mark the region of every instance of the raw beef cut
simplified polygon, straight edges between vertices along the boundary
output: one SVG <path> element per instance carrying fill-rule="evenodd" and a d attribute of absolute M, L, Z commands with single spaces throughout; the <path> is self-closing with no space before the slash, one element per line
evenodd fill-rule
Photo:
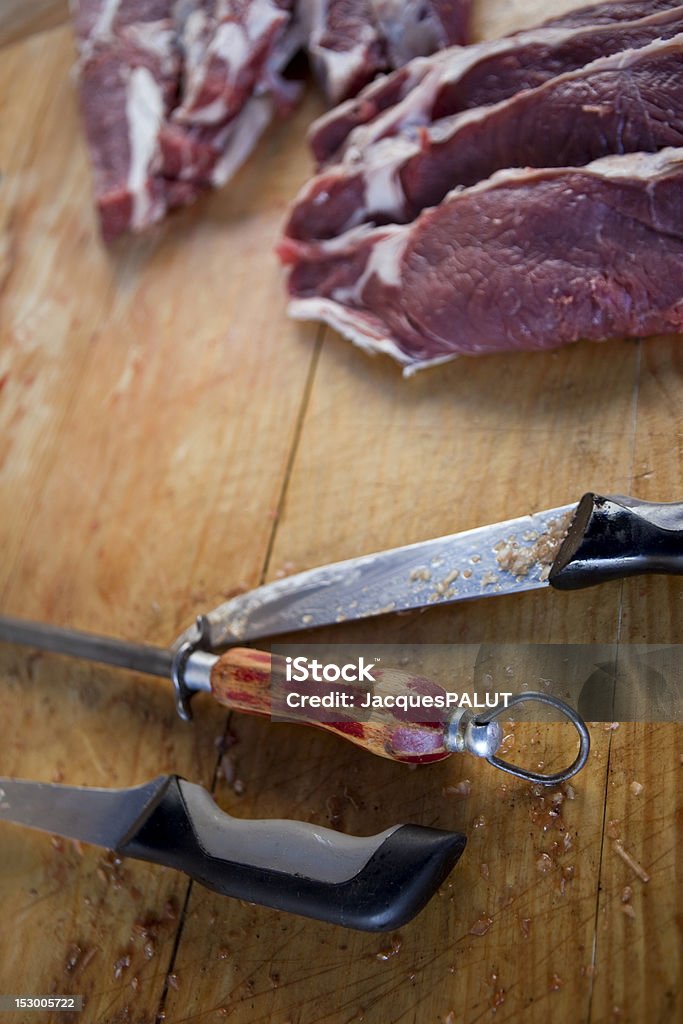
<path fill-rule="evenodd" d="M 321 243 L 285 243 L 283 255 L 293 266 L 289 280 L 292 317 L 325 321 L 368 351 L 389 353 L 410 371 L 464 354 L 551 348 L 582 339 L 598 341 L 614 337 L 636 337 L 683 330 L 683 148 L 651 155 L 641 154 L 605 158 L 582 168 L 507 170 L 471 188 L 453 191 L 437 208 L 425 211 L 411 226 L 362 227 L 341 238 Z"/>
<path fill-rule="evenodd" d="M 109 240 L 127 229 L 139 231 L 161 219 L 169 208 L 190 202 L 204 189 L 225 184 L 251 152 L 275 113 L 288 114 L 299 97 L 301 85 L 282 76 L 293 55 L 311 40 L 315 62 L 331 96 L 346 95 L 371 79 L 375 74 L 464 37 L 470 0 L 423 0 L 405 3 L 387 0 L 296 0 L 277 0 L 71 0 L 79 55 L 78 72 L 82 109 L 93 168 L 96 198 L 104 237 Z"/>
<path fill-rule="evenodd" d="M 314 71 L 329 101 L 336 103 L 356 93 L 379 73 L 401 66 L 415 57 L 431 53 L 455 43 L 467 43 L 470 0 L 366 0 L 298 0 L 297 13 Z"/>
<path fill-rule="evenodd" d="M 634 21 L 596 26 L 541 28 L 465 48 L 453 47 L 427 58 L 418 59 L 366 87 L 357 98 L 340 105 L 318 119 L 309 131 L 309 142 L 319 165 L 340 159 L 348 149 L 361 150 L 378 140 L 478 106 L 497 103 L 524 89 L 536 87 L 553 77 L 582 67 L 594 60 L 631 48 L 641 47 L 660 38 L 667 39 L 683 31 L 683 6 L 677 5 L 671 9 Z"/>
<path fill-rule="evenodd" d="M 162 125 L 176 102 L 180 70 L 180 60 L 169 0 L 101 2 L 82 0 L 74 5 L 74 20 L 80 55 L 78 68 L 82 111 L 92 160 L 96 196 L 104 235 L 109 238 L 128 228 L 139 230 L 161 218 L 173 200 L 163 176 L 160 136 Z"/>
<path fill-rule="evenodd" d="M 683 35 L 668 41 L 658 41 L 638 50 L 628 51 L 605 58 L 492 106 L 471 110 L 417 129 L 413 137 L 408 133 L 382 140 L 364 150 L 357 160 L 351 152 L 344 161 L 322 172 L 304 187 L 293 207 L 286 230 L 288 237 L 301 240 L 331 238 L 362 223 L 404 223 L 415 218 L 422 209 L 438 204 L 453 187 L 472 185 L 507 167 L 548 167 L 582 165 L 606 155 L 641 151 L 652 152 L 667 146 L 683 146 Z"/>
<path fill-rule="evenodd" d="M 170 178 L 193 183 L 200 187 L 223 185 L 233 176 L 255 147 L 276 110 L 283 114 L 290 113 L 299 96 L 299 84 L 286 81 L 280 74 L 299 45 L 290 32 L 292 0 L 175 0 L 174 12 L 182 61 L 181 90 L 179 102 L 162 130 L 161 139 L 165 172 Z"/>
<path fill-rule="evenodd" d="M 180 46 L 183 58 L 183 90 L 180 104 L 174 111 L 173 120 L 180 123 L 209 125 L 224 124 L 238 114 L 261 80 L 266 63 L 290 18 L 289 5 L 268 0 L 234 0 L 222 3 L 203 0 L 180 0 L 175 7 Z"/>
<path fill-rule="evenodd" d="M 78 71 L 82 109 L 94 173 L 95 189 L 103 236 L 108 240 L 128 229 L 138 231 L 161 219 L 168 209 L 192 201 L 205 186 L 223 184 L 249 154 L 270 119 L 275 103 L 284 106 L 292 102 L 291 88 L 278 76 L 289 55 L 283 48 L 292 0 L 74 0 L 72 7 L 79 54 Z"/>

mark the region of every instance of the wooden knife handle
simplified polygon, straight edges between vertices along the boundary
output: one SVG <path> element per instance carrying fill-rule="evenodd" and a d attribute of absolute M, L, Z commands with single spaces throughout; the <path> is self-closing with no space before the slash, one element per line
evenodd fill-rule
<path fill-rule="evenodd" d="M 353 684 L 338 682 L 286 682 L 285 658 L 246 648 L 233 648 L 221 656 L 211 670 L 212 693 L 218 702 L 231 709 L 270 718 L 315 726 L 341 736 L 379 756 L 407 763 L 432 763 L 449 755 L 444 745 L 444 730 L 448 708 L 446 704 L 447 692 L 435 682 L 393 669 L 372 667 L 373 683 Z M 286 703 L 290 692 L 297 703 L 302 695 L 321 697 L 344 693 L 355 699 L 355 706 L 327 708 L 293 708 Z M 382 702 L 380 707 L 362 708 L 368 693 Z M 398 696 L 408 698 L 408 707 L 395 706 L 393 702 Z M 424 707 L 424 699 L 434 698 L 434 706 L 428 709 Z M 419 700 L 419 706 L 409 706 L 411 696 L 414 704 Z"/>

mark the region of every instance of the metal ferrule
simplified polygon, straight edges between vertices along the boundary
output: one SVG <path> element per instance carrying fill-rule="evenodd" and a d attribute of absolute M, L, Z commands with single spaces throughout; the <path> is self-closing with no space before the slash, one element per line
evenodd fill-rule
<path fill-rule="evenodd" d="M 187 689 L 193 692 L 211 692 L 211 672 L 214 666 L 219 659 L 217 655 L 201 650 L 196 650 L 191 653 L 186 662 L 184 673 L 184 682 Z"/>
<path fill-rule="evenodd" d="M 196 642 L 186 642 L 175 651 L 171 669 L 171 678 L 174 688 L 176 708 L 179 717 L 184 721 L 191 721 L 192 715 L 190 704 L 191 697 L 197 692 L 211 692 L 211 672 L 214 665 L 219 660 L 217 656 L 199 647 Z"/>
<path fill-rule="evenodd" d="M 449 720 L 445 734 L 444 745 L 449 752 L 464 752 L 487 759 L 496 754 L 503 740 L 503 729 L 497 721 L 482 723 L 477 721 L 475 712 L 470 709 L 458 709 Z"/>

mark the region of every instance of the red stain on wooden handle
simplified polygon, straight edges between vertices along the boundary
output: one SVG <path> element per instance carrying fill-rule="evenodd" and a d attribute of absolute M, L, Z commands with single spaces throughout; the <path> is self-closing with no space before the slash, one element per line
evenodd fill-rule
<path fill-rule="evenodd" d="M 211 680 L 214 696 L 222 704 L 236 711 L 316 726 L 339 735 L 379 756 L 407 763 L 430 763 L 445 758 L 449 753 L 443 746 L 444 723 L 437 720 L 424 722 L 424 710 L 417 708 L 401 709 L 386 707 L 336 709 L 290 708 L 286 702 L 287 693 L 327 696 L 336 692 L 356 693 L 358 705 L 364 700 L 368 689 L 341 684 L 307 682 L 298 686 L 286 682 L 284 659 L 271 656 L 263 652 L 242 648 L 234 648 L 223 654 L 212 670 Z M 446 692 L 434 682 L 384 667 L 375 677 L 374 696 L 393 696 L 428 693 L 432 696 Z"/>

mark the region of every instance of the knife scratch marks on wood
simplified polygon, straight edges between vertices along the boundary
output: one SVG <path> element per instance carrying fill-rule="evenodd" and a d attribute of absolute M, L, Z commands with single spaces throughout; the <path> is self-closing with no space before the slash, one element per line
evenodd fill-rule
<path fill-rule="evenodd" d="M 95 746 L 86 732 L 82 732 L 81 737 L 82 743 L 86 748 L 94 764 L 106 783 L 111 777 L 111 771 L 106 768 Z"/>
<path fill-rule="evenodd" d="M 58 895 L 62 896 L 67 889 L 72 887 L 72 883 L 70 879 L 66 884 L 62 884 L 40 895 L 31 898 L 30 902 L 21 908 L 15 916 L 13 920 L 16 925 L 20 924 L 36 909 L 44 902 L 53 898 Z"/>

